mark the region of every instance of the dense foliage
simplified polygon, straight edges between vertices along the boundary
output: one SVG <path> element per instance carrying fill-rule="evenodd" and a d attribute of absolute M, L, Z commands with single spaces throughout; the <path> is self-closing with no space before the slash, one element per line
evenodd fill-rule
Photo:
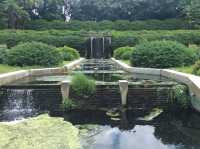
<path fill-rule="evenodd" d="M 200 4 L 200 0 L 136 0 L 99 0 L 0 0 L 0 27 L 5 28 L 5 27 L 14 28 L 24 28 L 24 26 L 27 22 L 41 19 L 49 21 L 56 20 L 60 20 L 68 22 L 70 20 L 88 20 L 93 21 L 112 20 L 145 20 L 154 19 L 158 20 L 182 18 L 187 18 L 191 24 L 199 24 L 200 13 L 199 12 Z"/>
<path fill-rule="evenodd" d="M 146 42 L 142 43 L 135 47 L 135 49 L 132 53 L 131 60 L 132 65 L 134 66 L 143 67 L 162 68 L 166 68 L 182 66 L 193 64 L 197 59 L 197 58 L 196 54 L 192 53 L 189 48 L 188 48 L 182 44 L 174 41 L 168 41 L 162 40 L 164 41 L 158 41 Z"/>
<path fill-rule="evenodd" d="M 63 60 L 59 52 L 57 51 L 56 51 L 55 47 L 47 45 L 47 44 L 36 42 L 30 42 L 28 43 L 23 43 L 16 46 L 9 50 L 8 50 L 7 54 L 7 58 L 6 60 L 9 65 L 24 66 L 31 66 L 35 65 L 42 66 L 52 66 L 57 65 L 61 62 L 63 61 Z"/>
<path fill-rule="evenodd" d="M 71 61 L 79 58 L 80 56 L 77 50 L 66 46 L 58 48 L 57 47 L 57 51 L 59 51 L 65 61 Z"/>
<path fill-rule="evenodd" d="M 184 0 L 185 4 L 184 10 L 185 10 L 186 17 L 189 21 L 190 24 L 198 27 L 200 26 L 200 1 L 198 0 Z"/>
<path fill-rule="evenodd" d="M 135 48 L 127 46 L 125 47 L 121 47 L 114 50 L 114 57 L 117 59 L 129 60 L 134 49 Z"/>
<path fill-rule="evenodd" d="M 134 0 L 103 0 L 105 1 L 99 0 L 76 0 L 72 6 L 72 17 L 73 19 L 86 20 L 93 20 L 97 21 L 102 20 L 117 20 L 121 19 L 128 20 L 136 20 L 155 19 L 159 19 L 174 18 L 182 16 L 182 12 L 181 10 L 182 6 L 182 2 L 183 0 Z"/>
<path fill-rule="evenodd" d="M 185 109 L 189 108 L 191 103 L 190 104 L 190 100 L 191 96 L 190 98 L 188 87 L 185 85 L 180 85 L 182 84 L 178 85 L 177 85 L 173 87 L 173 93 L 175 101 L 175 105 L 177 105 L 181 108 Z"/>
<path fill-rule="evenodd" d="M 197 61 L 194 66 L 193 68 L 193 72 L 192 73 L 196 75 L 200 75 L 200 61 Z"/>
<path fill-rule="evenodd" d="M 52 21 L 40 20 L 42 19 L 38 20 L 28 21 L 25 24 L 25 28 L 28 29 L 39 30 L 54 29 L 58 29 L 79 30 L 93 30 L 97 31 L 104 30 L 117 30 L 121 31 L 128 30 L 167 30 L 184 29 L 195 28 L 195 26 L 194 25 L 190 25 L 187 20 L 179 19 L 156 20 L 133 21 L 122 20 L 112 21 L 102 21 L 98 22 L 94 21 L 84 21 L 72 20 L 69 22 L 65 22 L 60 20 Z"/>
<path fill-rule="evenodd" d="M 5 61 L 7 53 L 7 49 L 3 47 L 0 47 L 0 64 L 6 63 L 5 62 Z"/>
<path fill-rule="evenodd" d="M 104 31 L 96 33 L 97 32 L 79 31 L 57 30 L 36 31 L 28 30 L 22 31 L 24 30 L 1 30 L 0 33 L 0 44 L 7 44 L 9 48 L 14 46 L 20 43 L 21 42 L 29 42 L 34 41 L 41 42 L 58 47 L 62 47 L 66 45 L 73 48 L 78 50 L 81 55 L 84 56 L 85 54 L 86 44 L 85 44 L 88 38 L 92 34 L 96 34 L 100 33 L 102 34 L 106 34 L 109 32 L 105 31 Z M 186 45 L 195 44 L 199 45 L 200 43 L 200 30 L 166 30 L 162 31 L 122 31 L 124 32 L 118 31 L 110 31 L 109 34 L 112 38 L 112 50 L 113 50 L 120 47 L 128 46 L 133 47 L 137 44 L 141 43 L 141 42 L 145 41 L 164 40 L 162 39 L 177 41 Z"/>
<path fill-rule="evenodd" d="M 75 74 L 77 75 L 73 76 L 72 80 L 72 84 L 71 84 L 73 91 L 75 91 L 76 94 L 83 97 L 89 96 L 94 94 L 96 90 L 96 84 L 94 80 L 90 79 L 86 76 L 83 74 Z"/>

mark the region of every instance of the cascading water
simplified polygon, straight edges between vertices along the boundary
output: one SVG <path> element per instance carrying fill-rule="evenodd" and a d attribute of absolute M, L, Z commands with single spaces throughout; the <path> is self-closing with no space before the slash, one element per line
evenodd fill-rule
<path fill-rule="evenodd" d="M 91 59 L 95 59 L 110 58 L 111 54 L 111 37 L 90 37 L 90 39 L 88 41 L 88 52 L 87 57 Z"/>
<path fill-rule="evenodd" d="M 32 93 L 32 89 L 6 89 L 3 96 L 7 98 L 2 98 L 5 99 L 2 103 L 2 107 L 0 113 L 0 119 L 11 121 L 9 120 L 17 120 L 22 119 L 29 116 L 35 115 L 37 112 L 37 111 L 34 107 L 34 105 Z"/>

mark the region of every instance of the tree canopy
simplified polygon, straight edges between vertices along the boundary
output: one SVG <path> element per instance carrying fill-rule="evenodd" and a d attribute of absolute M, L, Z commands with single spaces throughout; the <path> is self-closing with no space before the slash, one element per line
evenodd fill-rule
<path fill-rule="evenodd" d="M 49 21 L 54 20 L 62 20 L 69 21 L 70 19 L 81 20 L 101 21 L 104 20 L 139 20 L 158 19 L 160 20 L 172 18 L 182 18 L 187 17 L 190 22 L 199 24 L 200 20 L 200 0 L 0 0 L 0 26 L 6 26 L 10 28 L 23 28 L 25 22 L 29 20 L 44 19 Z"/>

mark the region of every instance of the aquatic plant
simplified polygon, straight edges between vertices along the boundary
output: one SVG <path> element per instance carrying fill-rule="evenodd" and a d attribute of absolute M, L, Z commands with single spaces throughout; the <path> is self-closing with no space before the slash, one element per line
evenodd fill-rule
<path fill-rule="evenodd" d="M 77 104 L 71 99 L 67 99 L 69 98 L 65 99 L 64 99 L 62 104 L 61 107 L 62 110 L 68 110 L 73 108 L 77 106 Z"/>
<path fill-rule="evenodd" d="M 96 91 L 96 85 L 95 81 L 89 78 L 85 75 L 80 73 L 81 74 L 75 74 L 77 75 L 73 76 L 71 86 L 72 86 L 72 90 L 75 91 L 76 94 L 80 96 L 87 97 L 93 95 Z"/>
<path fill-rule="evenodd" d="M 174 97 L 172 98 L 176 101 L 172 103 L 178 103 L 176 104 L 180 105 L 180 107 L 185 109 L 189 108 L 190 104 L 190 97 L 188 91 L 188 87 L 185 85 L 180 84 L 173 87 L 173 89 Z"/>

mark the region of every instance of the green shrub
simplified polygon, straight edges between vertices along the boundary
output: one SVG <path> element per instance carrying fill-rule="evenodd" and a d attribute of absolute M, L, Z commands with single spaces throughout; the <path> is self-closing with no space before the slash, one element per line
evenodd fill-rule
<path fill-rule="evenodd" d="M 69 61 L 74 60 L 79 58 L 80 56 L 77 50 L 66 46 L 58 48 L 57 49 L 60 53 L 65 61 Z"/>
<path fill-rule="evenodd" d="M 83 74 L 76 74 L 72 79 L 72 88 L 75 92 L 77 95 L 81 96 L 86 97 L 90 96 L 94 94 L 96 90 L 96 84 L 94 80 L 90 79 L 86 76 Z"/>
<path fill-rule="evenodd" d="M 200 60 L 196 62 L 193 68 L 193 72 L 192 73 L 196 75 L 200 75 Z"/>
<path fill-rule="evenodd" d="M 0 64 L 1 64 L 5 63 L 7 52 L 8 49 L 4 48 L 0 48 Z"/>
<path fill-rule="evenodd" d="M 135 49 L 132 53 L 131 60 L 131 64 L 134 66 L 139 67 L 143 67 L 162 68 L 166 68 L 182 66 L 187 65 L 194 63 L 196 59 L 196 55 L 190 51 L 191 50 L 182 44 L 174 41 L 168 41 L 164 40 L 162 41 L 158 41 L 146 42 L 142 43 L 135 47 Z"/>
<path fill-rule="evenodd" d="M 78 50 L 81 56 L 85 56 L 86 55 L 87 47 L 86 43 L 88 39 L 91 35 L 91 32 L 86 31 L 82 30 L 80 31 L 58 30 L 46 30 L 42 31 L 26 30 L 0 30 L 0 44 L 7 44 L 8 48 L 10 48 L 22 42 L 31 42 L 33 41 L 46 43 L 46 44 L 55 46 L 56 47 L 62 47 L 66 45 L 73 48 Z M 140 43 L 145 41 L 166 40 L 170 40 L 179 42 L 185 45 L 193 44 L 200 45 L 200 30 L 163 30 L 149 31 L 145 30 L 135 31 L 117 31 L 111 30 L 113 31 L 107 31 L 93 32 L 92 36 L 93 35 L 98 34 L 111 36 L 112 38 L 112 47 L 111 45 L 112 50 L 116 49 L 120 47 L 128 46 L 133 47 Z"/>
<path fill-rule="evenodd" d="M 121 59 L 126 60 L 130 59 L 131 54 L 134 48 L 133 47 L 125 46 L 127 47 L 123 47 L 117 48 L 114 52 L 114 57 L 117 59 Z"/>
<path fill-rule="evenodd" d="M 7 62 L 9 65 L 24 66 L 31 66 L 35 65 L 44 66 L 53 66 L 57 65 L 63 61 L 61 56 L 59 52 L 55 50 L 57 49 L 56 48 L 43 43 L 37 42 L 32 42 L 28 43 L 22 43 L 11 49 L 7 52 Z"/>
<path fill-rule="evenodd" d="M 189 47 L 191 48 L 186 48 L 185 51 L 185 55 L 184 59 L 185 57 L 184 64 L 186 66 L 188 66 L 195 63 L 200 57 L 199 56 L 199 50 L 195 48 Z"/>
<path fill-rule="evenodd" d="M 64 99 L 62 104 L 61 105 L 61 110 L 66 111 L 64 110 L 69 110 L 76 107 L 78 105 L 71 99 Z"/>

